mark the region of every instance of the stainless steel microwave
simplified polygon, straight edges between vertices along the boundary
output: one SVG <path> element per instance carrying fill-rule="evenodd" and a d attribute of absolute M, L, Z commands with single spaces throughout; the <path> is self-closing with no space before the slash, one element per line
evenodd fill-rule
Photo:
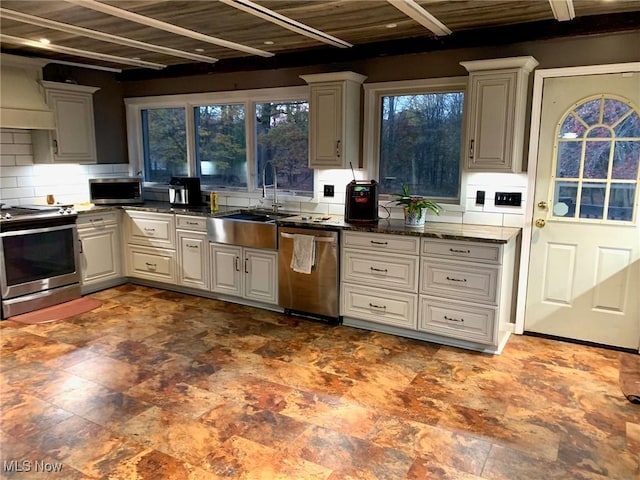
<path fill-rule="evenodd" d="M 120 204 L 134 204 L 143 203 L 143 196 L 142 179 L 138 177 L 121 177 L 117 178 L 99 178 L 89 179 L 90 199 L 93 204 L 97 205 Z"/>

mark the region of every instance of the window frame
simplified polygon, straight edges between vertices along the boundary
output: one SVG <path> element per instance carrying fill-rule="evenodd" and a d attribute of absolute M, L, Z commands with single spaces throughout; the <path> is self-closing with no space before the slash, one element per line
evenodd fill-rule
<path fill-rule="evenodd" d="M 145 109 L 160 108 L 174 108 L 183 107 L 185 111 L 187 143 L 187 169 L 189 175 L 197 175 L 194 108 L 202 106 L 215 105 L 242 104 L 245 108 L 245 137 L 247 157 L 247 187 L 225 187 L 223 192 L 232 194 L 235 192 L 251 196 L 261 192 L 255 185 L 258 176 L 256 161 L 254 112 L 258 103 L 285 101 L 310 101 L 310 94 L 308 86 L 295 86 L 293 87 L 280 87 L 249 90 L 225 91 L 126 98 L 125 102 L 129 158 L 132 172 L 144 172 L 144 158 L 141 111 Z M 167 184 L 146 181 L 143 177 L 145 187 L 163 187 Z M 318 175 L 314 175 L 314 191 L 309 193 L 313 197 L 317 188 Z M 288 191 L 282 191 L 282 195 L 285 199 Z M 297 199 L 306 198 L 296 194 Z"/>
<path fill-rule="evenodd" d="M 463 155 L 463 147 L 466 136 L 467 125 L 468 81 L 468 76 L 453 77 L 370 83 L 363 84 L 364 94 L 363 158 L 367 159 L 367 174 L 379 181 L 380 169 L 380 138 L 382 97 L 394 95 L 409 95 L 454 92 L 461 92 L 465 95 L 462 120 L 462 129 L 458 186 L 458 198 L 437 198 L 438 203 L 447 204 L 448 210 L 452 210 L 451 206 L 461 206 L 465 195 L 463 180 L 464 168 Z M 391 195 L 381 193 L 380 198 L 385 201 L 394 199 Z"/>

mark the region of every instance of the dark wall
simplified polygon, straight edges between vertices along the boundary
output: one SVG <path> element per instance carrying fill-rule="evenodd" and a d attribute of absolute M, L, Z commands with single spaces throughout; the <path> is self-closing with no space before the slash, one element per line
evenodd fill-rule
<path fill-rule="evenodd" d="M 309 66 L 292 68 L 256 70 L 231 73 L 215 73 L 215 64 L 211 73 L 194 76 L 124 82 L 124 97 L 133 97 L 214 91 L 237 90 L 283 86 L 305 85 L 298 75 L 304 74 L 348 70 L 367 75 L 367 83 L 386 81 L 466 75 L 466 70 L 459 65 L 460 61 L 528 55 L 534 56 L 540 63 L 539 68 L 549 68 L 640 61 L 640 31 L 526 42 L 490 47 L 455 49 L 375 58 L 350 62 L 313 65 L 313 55 L 309 54 Z"/>
<path fill-rule="evenodd" d="M 117 81 L 113 73 L 91 69 L 79 68 L 58 64 L 48 64 L 43 70 L 43 79 L 51 81 L 76 83 L 80 85 L 94 86 L 101 88 L 93 94 L 97 159 L 98 163 L 128 163 L 125 111 L 123 97 L 123 87 L 121 82 Z"/>

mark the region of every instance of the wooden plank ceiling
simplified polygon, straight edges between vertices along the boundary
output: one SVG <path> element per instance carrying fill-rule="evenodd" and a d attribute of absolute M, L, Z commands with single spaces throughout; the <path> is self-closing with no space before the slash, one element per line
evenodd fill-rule
<path fill-rule="evenodd" d="M 542 22 L 568 23 L 582 18 L 640 11 L 640 0 L 603 1 L 599 0 L 415 0 L 254 0 L 190 1 L 156 0 L 134 1 L 124 0 L 99 2 L 92 0 L 43 1 L 3 0 L 0 6 L 0 37 L 2 51 L 88 65 L 120 69 L 147 68 L 161 69 L 165 67 L 197 62 L 214 63 L 218 60 L 266 57 L 331 49 L 338 50 L 396 41 L 400 39 L 435 39 L 458 34 L 480 33 L 488 28 Z M 445 33 L 424 25 L 407 14 L 407 9 L 421 13 L 445 28 Z M 285 28 L 284 23 L 294 23 L 300 28 L 307 28 L 329 36 L 329 40 L 322 40 Z M 261 18 L 240 8 L 255 10 L 263 6 L 269 9 Z M 43 37 L 52 42 L 47 46 L 39 43 Z M 125 45 L 123 39 L 144 43 Z M 130 61 L 107 58 L 100 55 L 109 55 Z M 184 30 L 170 31 L 173 25 Z M 275 16 L 280 23 L 269 21 Z M 109 5 L 115 11 L 104 11 Z M 161 47 L 151 51 L 150 46 Z M 144 25 L 145 18 L 152 21 Z"/>

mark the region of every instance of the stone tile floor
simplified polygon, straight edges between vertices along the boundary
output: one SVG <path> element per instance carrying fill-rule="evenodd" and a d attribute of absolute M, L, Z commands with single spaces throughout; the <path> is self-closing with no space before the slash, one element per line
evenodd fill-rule
<path fill-rule="evenodd" d="M 7 321 L 0 323 L 1 352 L 0 415 L 1 478 L 45 479 L 465 479 L 636 479 L 640 477 L 640 407 L 627 402 L 618 386 L 618 356 L 630 354 L 525 336 L 512 336 L 502 355 L 493 356 L 344 327 L 335 327 L 249 307 L 133 285 L 125 285 L 91 295 L 104 303 L 98 309 L 60 322 L 26 326 Z"/>

